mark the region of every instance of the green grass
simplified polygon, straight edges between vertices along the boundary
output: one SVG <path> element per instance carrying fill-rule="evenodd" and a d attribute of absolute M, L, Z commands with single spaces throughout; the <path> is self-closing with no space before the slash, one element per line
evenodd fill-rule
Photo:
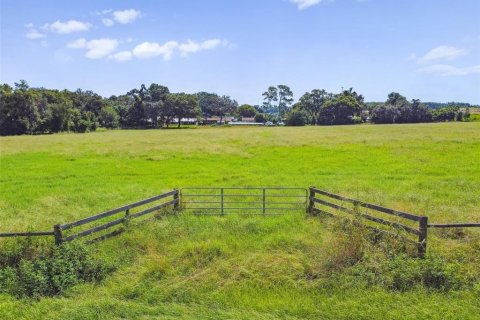
<path fill-rule="evenodd" d="M 1 137 L 0 142 L 1 153 L 0 206 L 1 231 L 51 229 L 53 224 L 67 222 L 178 187 L 197 186 L 281 186 L 304 187 L 311 185 L 347 196 L 430 217 L 431 222 L 480 221 L 480 122 L 431 124 L 282 128 L 206 128 L 179 130 L 136 130 L 42 136 Z M 277 217 L 194 217 L 186 215 L 173 216 L 139 227 L 94 247 L 98 255 L 117 264 L 118 270 L 100 284 L 77 285 L 59 297 L 32 300 L 0 295 L 0 319 L 35 318 L 63 319 L 158 318 L 296 319 L 300 318 L 351 319 L 380 317 L 386 319 L 450 318 L 473 319 L 480 313 L 480 296 L 469 289 L 444 293 L 417 288 L 402 293 L 352 279 L 348 272 L 332 270 L 325 265 L 336 247 L 335 233 L 317 218 L 307 218 L 299 213 Z M 471 236 L 459 240 L 431 237 L 430 251 L 462 263 L 467 271 L 478 274 L 478 238 L 473 230 Z"/>

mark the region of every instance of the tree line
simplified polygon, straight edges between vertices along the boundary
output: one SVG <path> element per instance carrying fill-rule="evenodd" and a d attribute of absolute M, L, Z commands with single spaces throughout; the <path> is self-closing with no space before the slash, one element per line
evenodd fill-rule
<path fill-rule="evenodd" d="M 181 93 L 171 93 L 167 87 L 154 83 L 149 86 L 143 85 L 122 95 L 105 98 L 91 91 L 78 90 L 74 91 L 29 87 L 26 81 L 22 80 L 12 86 L 0 83 L 0 135 L 11 135 L 53 133 L 65 131 L 84 132 L 95 131 L 98 126 L 110 129 L 117 128 L 155 128 L 175 126 L 180 127 L 182 119 L 190 118 L 205 124 L 210 117 L 217 117 L 219 124 L 225 123 L 225 116 L 231 116 L 237 118 L 254 118 L 255 122 L 292 125 L 343 125 L 367 122 L 378 123 L 407 123 L 441 121 L 465 121 L 469 118 L 468 108 L 462 108 L 457 104 L 451 104 L 433 109 L 415 99 L 410 102 L 399 93 L 390 93 L 385 103 L 365 103 L 364 97 L 351 88 L 336 94 L 330 93 L 322 89 L 315 89 L 306 93 L 294 104 L 293 91 L 287 85 L 270 86 L 263 94 L 263 104 L 254 106 L 246 104 L 239 106 L 238 102 L 229 96 L 203 92 L 193 94 Z"/>

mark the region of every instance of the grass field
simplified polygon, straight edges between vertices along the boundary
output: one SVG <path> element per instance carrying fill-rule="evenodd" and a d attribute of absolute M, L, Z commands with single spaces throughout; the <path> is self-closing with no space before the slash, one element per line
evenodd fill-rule
<path fill-rule="evenodd" d="M 278 186 L 307 187 L 311 185 L 347 196 L 429 217 L 431 222 L 453 222 L 480 221 L 480 122 L 431 124 L 280 128 L 206 128 L 175 130 L 128 130 L 42 136 L 1 137 L 0 231 L 50 230 L 53 224 L 68 222 L 172 189 L 190 186 Z M 317 218 L 306 218 L 301 213 L 278 217 L 214 217 L 170 216 L 95 246 L 95 252 L 119 267 L 101 284 L 78 285 L 58 297 L 33 300 L 0 295 L 0 318 L 98 319 L 163 318 L 296 319 L 300 318 L 355 319 L 380 317 L 386 319 L 450 318 L 475 319 L 480 313 L 480 292 L 464 289 L 444 293 L 419 287 L 402 292 L 356 280 L 350 269 L 339 272 L 330 268 L 327 263 L 335 253 L 335 234 Z M 430 250 L 469 266 L 469 272 L 479 275 L 478 236 L 473 231 L 471 236 L 460 240 L 431 237 Z"/>

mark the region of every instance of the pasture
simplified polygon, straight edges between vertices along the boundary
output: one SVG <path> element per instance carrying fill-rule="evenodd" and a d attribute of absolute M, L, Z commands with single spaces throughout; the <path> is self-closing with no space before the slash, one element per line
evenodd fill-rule
<path fill-rule="evenodd" d="M 61 134 L 38 136 L 1 137 L 0 231 L 49 230 L 53 224 L 69 222 L 176 188 L 195 186 L 267 186 L 306 187 L 310 186 L 392 208 L 429 217 L 431 223 L 480 221 L 480 122 L 466 123 L 447 123 L 313 127 L 190 128 L 178 130 L 118 130 L 79 134 Z M 0 293 L 0 315 L 2 319 L 37 318 L 47 315 L 51 319 L 162 318 L 298 319 L 303 318 L 347 319 L 372 317 L 382 313 L 385 319 L 451 318 L 474 319 L 480 312 L 480 287 L 442 292 L 420 286 L 400 291 L 365 280 L 367 276 L 343 261 L 336 249 L 349 247 L 338 244 L 335 233 L 318 218 L 308 217 L 300 213 L 273 217 L 197 217 L 189 215 L 171 215 L 94 246 L 95 253 L 118 266 L 103 283 L 77 285 L 58 297 L 45 297 L 38 300 L 19 299 Z M 432 237 L 428 250 L 458 264 L 461 270 L 475 278 L 480 274 L 478 264 L 480 260 L 478 232 L 471 230 L 461 240 L 439 235 Z"/>

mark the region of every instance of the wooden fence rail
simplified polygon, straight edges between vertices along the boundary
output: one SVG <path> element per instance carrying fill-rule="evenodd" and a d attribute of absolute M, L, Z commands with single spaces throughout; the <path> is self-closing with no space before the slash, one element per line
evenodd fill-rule
<path fill-rule="evenodd" d="M 54 235 L 54 232 L 52 231 L 47 231 L 41 232 L 18 232 L 4 233 L 0 233 L 0 238 L 3 237 L 23 237 L 42 236 L 50 236 Z"/>
<path fill-rule="evenodd" d="M 37 236 L 54 236 L 55 244 L 59 244 L 90 235 L 113 227 L 122 224 L 127 224 L 131 220 L 159 210 L 166 207 L 171 206 L 177 210 L 180 202 L 179 195 L 179 190 L 175 189 L 174 190 L 146 199 L 111 210 L 73 222 L 64 224 L 55 224 L 52 231 L 38 232 L 22 232 L 0 233 L 0 237 L 18 237 L 22 236 L 26 237 Z M 126 213 L 122 217 L 109 221 L 97 226 L 94 226 L 86 230 L 83 230 L 67 236 L 64 235 L 64 231 L 74 229 L 84 225 L 110 217 L 121 212 Z M 135 213 L 130 214 L 130 210 L 138 207 L 168 198 L 169 196 L 173 199 Z M 122 229 L 118 229 L 89 241 L 92 242 L 99 241 L 118 234 L 122 232 Z"/>
<path fill-rule="evenodd" d="M 455 223 L 451 224 L 428 224 L 428 227 L 431 228 L 463 228 L 476 227 L 480 227 L 480 223 Z"/>

